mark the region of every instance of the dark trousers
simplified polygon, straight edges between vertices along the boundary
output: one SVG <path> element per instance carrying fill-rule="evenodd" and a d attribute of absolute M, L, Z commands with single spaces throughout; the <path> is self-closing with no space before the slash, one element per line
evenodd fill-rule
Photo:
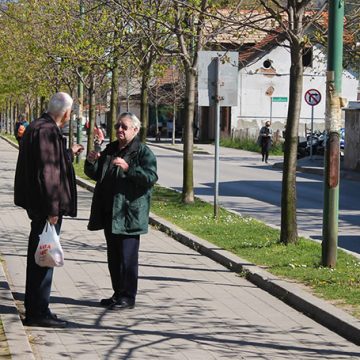
<path fill-rule="evenodd" d="M 111 224 L 105 227 L 105 236 L 107 244 L 107 254 L 108 264 L 112 285 L 114 292 L 114 297 L 119 298 L 124 297 L 135 301 L 138 285 L 138 256 L 140 240 L 140 235 L 116 235 L 111 232 Z"/>
<path fill-rule="evenodd" d="M 269 156 L 269 152 L 271 145 L 271 141 L 268 139 L 263 139 L 261 145 L 262 161 L 267 161 Z"/>
<path fill-rule="evenodd" d="M 51 288 L 53 273 L 53 268 L 41 267 L 36 264 L 34 256 L 39 242 L 39 236 L 42 232 L 46 222 L 46 218 L 28 214 L 31 220 L 31 231 L 29 237 L 27 257 L 26 282 L 25 299 L 24 303 L 26 315 L 27 318 L 33 318 L 44 317 L 50 313 L 49 306 Z M 57 233 L 60 234 L 61 222 L 60 218 L 58 222 L 55 226 Z"/>

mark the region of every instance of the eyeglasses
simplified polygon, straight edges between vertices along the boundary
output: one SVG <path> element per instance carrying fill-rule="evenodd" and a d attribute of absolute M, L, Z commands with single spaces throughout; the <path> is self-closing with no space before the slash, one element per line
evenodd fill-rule
<path fill-rule="evenodd" d="M 126 125 L 121 123 L 118 123 L 114 125 L 114 127 L 117 131 L 120 127 L 125 131 L 127 131 L 129 128 L 130 127 Z"/>

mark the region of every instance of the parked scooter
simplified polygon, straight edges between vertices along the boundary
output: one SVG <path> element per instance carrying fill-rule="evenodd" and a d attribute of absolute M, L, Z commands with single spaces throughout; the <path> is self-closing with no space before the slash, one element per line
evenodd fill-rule
<path fill-rule="evenodd" d="M 306 140 L 299 142 L 298 144 L 297 159 L 312 155 L 322 155 L 324 154 L 325 144 L 325 132 L 316 131 L 311 134 L 307 134 Z M 312 151 L 311 153 L 311 149 L 312 147 Z"/>

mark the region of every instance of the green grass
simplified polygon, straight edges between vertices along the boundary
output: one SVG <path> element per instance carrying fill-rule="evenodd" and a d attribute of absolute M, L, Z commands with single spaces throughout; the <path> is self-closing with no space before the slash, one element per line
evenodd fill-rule
<path fill-rule="evenodd" d="M 285 246 L 279 242 L 279 231 L 269 227 L 258 221 L 247 217 L 243 217 L 221 209 L 218 222 L 213 217 L 213 206 L 197 199 L 193 205 L 185 205 L 181 203 L 181 195 L 174 191 L 156 186 L 154 190 L 151 211 L 188 231 L 257 265 L 265 267 L 268 271 L 278 276 L 295 280 L 308 286 L 318 295 L 326 299 L 331 300 L 350 311 L 355 316 L 360 318 L 360 260 L 340 250 L 338 252 L 337 265 L 335 269 L 326 268 L 321 266 L 321 244 L 301 237 L 298 244 Z"/>
<path fill-rule="evenodd" d="M 5 360 L 6 359 L 11 359 L 11 356 L 10 351 L 8 346 L 7 341 L 3 327 L 3 325 L 1 319 L 0 320 L 0 358 Z"/>
<path fill-rule="evenodd" d="M 245 150 L 255 152 L 259 152 L 260 154 L 260 148 L 257 144 L 255 139 L 245 139 L 233 138 L 235 139 L 229 138 L 222 138 L 220 141 L 220 145 L 226 147 Z M 283 151 L 282 146 L 279 142 L 278 144 L 273 144 L 270 150 L 270 154 L 273 155 L 283 155 Z"/>
<path fill-rule="evenodd" d="M 86 175 L 85 176 L 84 169 L 84 159 L 81 159 L 79 163 L 76 162 L 76 159 L 73 163 L 73 167 L 74 165 L 75 172 L 77 176 L 82 178 L 93 183 L 96 183 Z"/>
<path fill-rule="evenodd" d="M 14 135 L 9 134 L 4 132 L 3 130 L 1 133 L 1 135 L 4 137 L 13 142 L 17 144 L 17 141 Z"/>

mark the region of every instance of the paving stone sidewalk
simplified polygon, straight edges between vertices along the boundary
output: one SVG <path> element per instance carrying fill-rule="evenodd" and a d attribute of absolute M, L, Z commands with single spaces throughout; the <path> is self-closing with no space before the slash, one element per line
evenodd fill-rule
<path fill-rule="evenodd" d="M 139 291 L 136 309 L 124 311 L 108 311 L 98 306 L 98 301 L 102 297 L 111 295 L 110 281 L 107 270 L 105 245 L 102 232 L 88 232 L 86 228 L 92 194 L 79 188 L 79 213 L 77 219 L 64 219 L 61 237 L 66 257 L 65 266 L 55 270 L 51 302 L 52 311 L 71 322 L 67 329 L 24 328 L 9 306 L 5 309 L 3 301 L 10 293 L 2 277 L 0 283 L 0 315 L 3 322 L 11 321 L 13 326 L 3 325 L 17 333 L 5 332 L 9 342 L 17 341 L 19 351 L 13 354 L 13 359 L 86 359 L 186 359 L 190 360 L 205 359 L 360 359 L 360 348 L 325 328 L 254 285 L 204 256 L 184 246 L 161 232 L 151 229 L 148 235 L 142 237 L 140 252 L 140 274 Z M 0 249 L 9 286 L 21 313 L 24 290 L 27 237 L 29 230 L 29 223 L 25 211 L 13 206 L 13 181 L 17 150 L 0 138 Z M 30 343 L 33 355 L 28 353 Z"/>

